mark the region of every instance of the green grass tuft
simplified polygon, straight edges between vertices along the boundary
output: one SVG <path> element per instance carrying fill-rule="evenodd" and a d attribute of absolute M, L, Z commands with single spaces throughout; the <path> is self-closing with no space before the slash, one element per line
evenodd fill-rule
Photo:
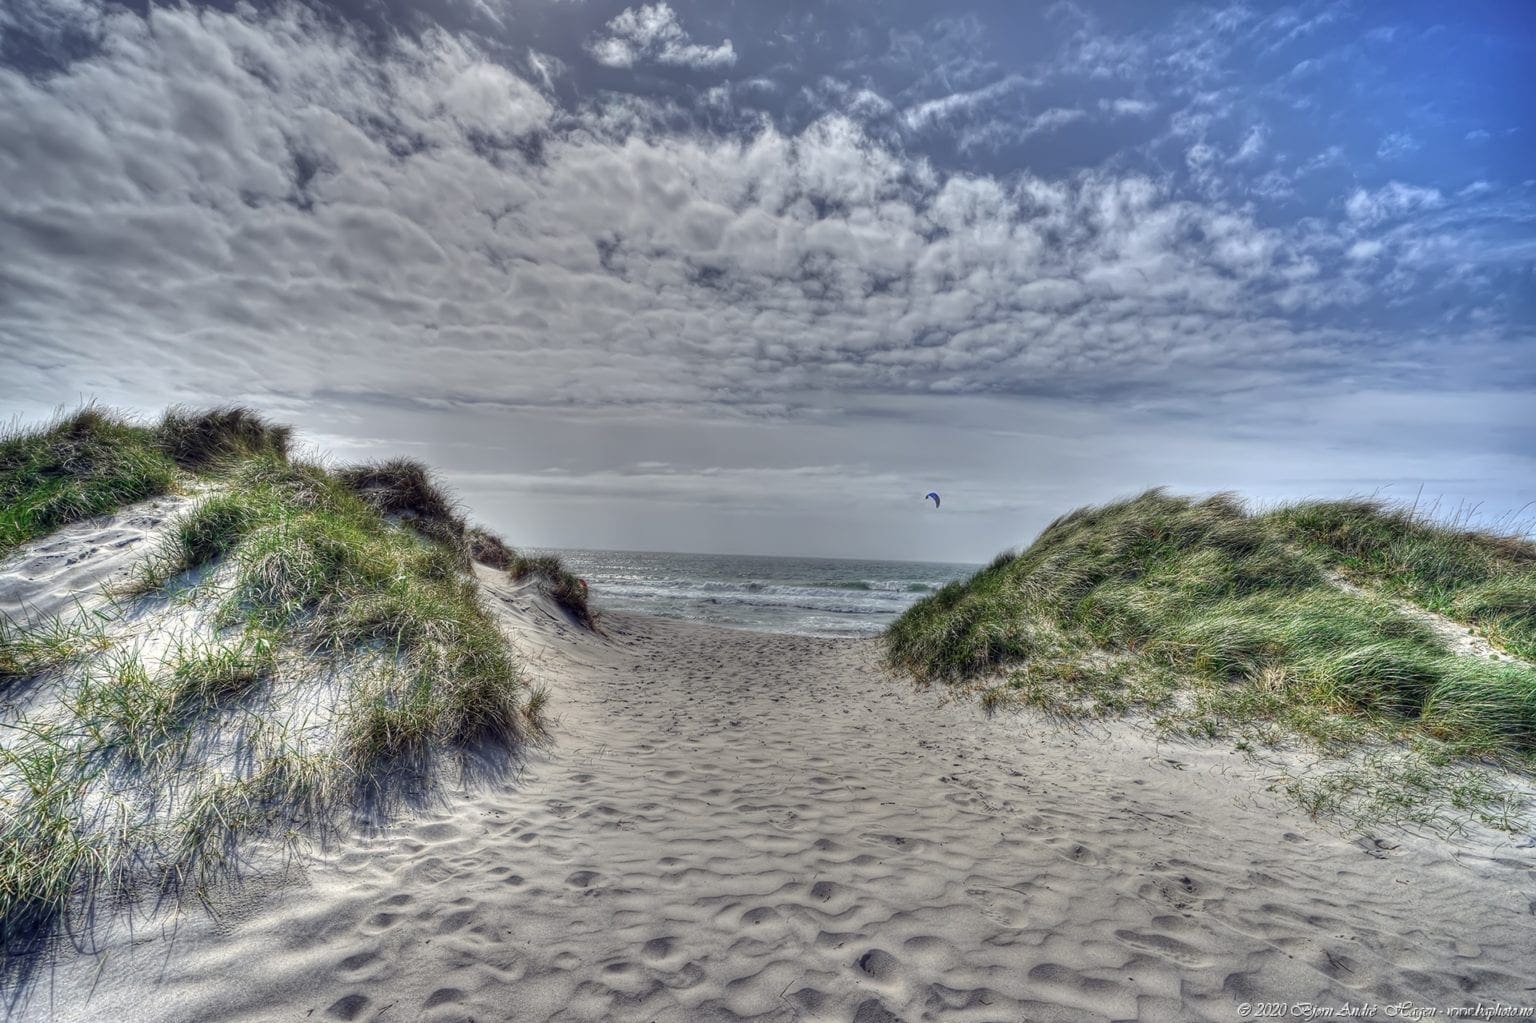
<path fill-rule="evenodd" d="M 342 484 L 352 489 L 371 507 L 382 514 L 397 517 L 430 542 L 452 552 L 458 569 L 468 569 L 471 562 L 471 541 L 468 528 L 454 501 L 433 472 L 419 462 L 406 459 L 396 459 L 341 468 L 335 475 Z"/>
<path fill-rule="evenodd" d="M 199 884 L 230 863 L 241 836 L 274 831 L 287 836 L 345 804 L 370 808 L 399 768 L 426 769 L 440 752 L 488 742 L 504 750 L 540 730 L 547 691 L 530 686 L 469 571 L 471 549 L 515 565 L 516 552 L 484 531 L 470 532 L 441 485 L 416 463 L 392 462 L 334 472 L 288 459 L 289 433 L 237 407 L 199 414 L 173 409 L 158 428 L 145 428 L 92 408 L 38 431 L 17 431 L 1 443 L 0 479 L 30 512 L 6 511 L 18 543 L 58 524 L 172 486 L 179 472 L 195 471 L 215 487 L 167 527 L 163 540 L 138 567 L 131 591 L 146 596 L 195 571 L 198 579 L 171 601 L 117 603 L 110 631 L 100 616 L 0 624 L 0 680 L 39 676 L 63 695 L 61 727 L 18 721 L 0 735 L 0 928 L 7 943 L 36 933 L 76 898 L 127 873 L 163 870 L 163 883 Z M 188 630 L 167 643 L 134 642 L 117 627 L 138 617 Z M 529 564 L 558 593 L 572 582 L 557 561 Z M 32 498 L 70 489 L 86 495 L 58 514 Z M 279 704 L 296 690 L 324 705 L 301 705 L 302 721 L 285 717 Z M 142 486 L 128 471 L 144 465 L 159 473 Z M 147 805 L 161 817 L 133 823 Z"/>
<path fill-rule="evenodd" d="M 532 578 L 536 580 L 541 590 L 585 628 L 596 629 L 596 619 L 589 606 L 587 585 L 567 570 L 561 560 L 555 555 L 527 556 L 514 552 L 506 570 L 514 582 Z"/>
<path fill-rule="evenodd" d="M 1353 500 L 1303 503 L 1278 509 L 1263 517 L 1283 535 L 1300 544 L 1354 581 L 1371 585 L 1477 628 L 1496 644 L 1528 660 L 1536 660 L 1536 543 L 1516 535 L 1469 529 L 1432 521 L 1409 510 L 1376 501 Z"/>
<path fill-rule="evenodd" d="M 176 466 L 156 445 L 154 431 L 92 404 L 40 428 L 10 428 L 0 439 L 0 556 L 25 542 L 74 522 L 107 513 L 125 504 L 168 492 L 176 478 Z"/>
<path fill-rule="evenodd" d="M 198 709 L 217 706 L 240 695 L 271 677 L 275 669 L 277 640 L 275 636 L 258 629 L 251 629 L 234 644 L 210 644 L 185 648 L 177 652 L 171 667 L 169 684 L 175 702 Z"/>
<path fill-rule="evenodd" d="M 287 458 L 291 430 L 271 424 L 249 409 L 229 407 L 200 412 L 173 407 L 156 426 L 144 426 L 121 414 L 90 404 L 41 428 L 11 428 L 0 440 L 0 555 L 25 542 L 74 522 L 111 512 L 124 505 L 171 491 L 177 480 L 178 467 L 202 474 L 221 473 L 240 461 L 260 455 L 280 461 Z"/>
<path fill-rule="evenodd" d="M 979 687 L 989 711 L 1015 702 L 1070 716 L 1145 710 L 1170 730 L 1204 736 L 1236 730 L 1247 744 L 1301 736 L 1337 753 L 1359 748 L 1368 738 L 1414 738 L 1455 756 L 1489 757 L 1522 771 L 1536 765 L 1536 667 L 1454 655 L 1426 622 L 1395 605 L 1397 595 L 1461 612 L 1518 651 L 1530 608 L 1525 602 L 1529 545 L 1509 538 L 1432 526 L 1371 504 L 1304 505 L 1253 516 L 1229 496 L 1197 500 L 1152 491 L 1133 499 L 1074 512 L 1053 522 L 1027 550 L 1005 554 L 964 582 L 951 583 L 915 605 L 884 634 L 886 662 L 920 682 Z M 1386 592 L 1345 592 L 1328 575 L 1337 565 Z M 1405 777 L 1409 767 L 1393 762 L 1396 776 Z"/>
<path fill-rule="evenodd" d="M 0 822 L 0 951 L 31 939 L 39 926 L 61 912 L 74 896 L 81 877 L 99 873 L 103 864 L 100 846 L 79 827 L 73 808 L 87 780 L 80 776 L 78 757 L 57 742 L 40 742 L 19 750 L 0 744 L 0 767 L 16 780 L 8 789 Z"/>
<path fill-rule="evenodd" d="M 241 460 L 257 456 L 287 459 L 292 433 L 291 427 L 275 425 L 251 409 L 236 405 L 199 411 L 176 406 L 168 410 L 156 430 L 156 439 L 161 449 L 179 465 L 190 470 L 205 471 L 228 466 Z"/>
<path fill-rule="evenodd" d="M 497 570 L 509 571 L 519 555 L 500 537 L 481 527 L 472 527 L 468 533 L 471 560 Z"/>
<path fill-rule="evenodd" d="M 0 685 L 11 680 L 31 677 L 57 667 L 80 656 L 104 649 L 106 642 L 95 622 L 88 618 L 67 619 L 59 614 L 24 623 L 0 615 Z"/>

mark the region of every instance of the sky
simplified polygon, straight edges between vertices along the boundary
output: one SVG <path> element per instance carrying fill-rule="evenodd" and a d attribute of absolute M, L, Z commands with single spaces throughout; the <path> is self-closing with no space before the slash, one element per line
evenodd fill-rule
<path fill-rule="evenodd" d="M 128 5 L 87 0 L 10 0 L 0 7 L 0 411 L 28 422 L 89 399 L 151 415 L 170 404 L 247 403 L 300 428 L 306 444 L 338 463 L 403 455 L 438 467 L 474 517 L 521 545 L 980 561 L 1028 541 L 1057 514 L 1159 485 L 1194 493 L 1232 490 L 1255 502 L 1371 494 L 1506 524 L 1536 521 L 1536 12 L 1526 3 L 1303 2 L 1298 4 L 601 2 L 594 0 L 355 0 L 322 4 Z"/>

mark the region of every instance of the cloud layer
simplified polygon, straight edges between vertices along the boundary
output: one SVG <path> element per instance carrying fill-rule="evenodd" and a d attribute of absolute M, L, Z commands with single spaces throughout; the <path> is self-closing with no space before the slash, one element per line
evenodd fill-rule
<path fill-rule="evenodd" d="M 211 371 L 297 393 L 318 379 L 341 391 L 391 391 L 409 379 L 420 396 L 525 404 L 726 402 L 771 405 L 804 390 L 911 392 L 1108 392 L 1131 385 L 1205 388 L 1319 382 L 1404 341 L 1309 315 L 1343 307 L 1369 271 L 1354 234 L 1442 204 L 1437 190 L 1398 183 L 1348 196 L 1338 231 L 1267 227 L 1248 208 L 1181 197 L 1147 173 L 1088 170 L 1057 179 L 936 172 L 926 160 L 886 146 L 850 116 L 829 112 L 793 135 L 766 123 L 745 134 L 662 133 L 629 123 L 604 104 L 563 111 L 538 87 L 461 39 L 437 30 L 376 49 L 292 7 L 271 18 L 174 9 L 106 16 L 96 54 L 46 78 L 2 75 L 6 328 L 25 356 L 61 346 L 122 346 L 129 365 L 191 383 Z M 625 11 L 608 28 L 659 60 L 686 44 L 672 11 L 660 5 Z M 1019 123 L 1023 133 L 1059 115 L 1050 111 Z"/>
<path fill-rule="evenodd" d="M 0 19 L 0 53 L 31 45 L 34 61 L 0 64 L 0 326 L 12 395 L 138 395 L 141 402 L 239 396 L 306 407 L 345 399 L 602 415 L 617 409 L 791 418 L 882 396 L 1051 397 L 1193 415 L 1235 398 L 1276 408 L 1360 390 L 1531 389 L 1531 311 L 1510 296 L 1533 264 L 1531 183 L 1451 183 L 1413 175 L 1422 144 L 1404 128 L 1371 137 L 1391 168 L 1312 196 L 1305 215 L 1285 212 L 1341 155 L 1297 152 L 1288 133 L 1224 83 L 1242 46 L 1302 46 L 1329 23 L 1322 12 L 1259 24 L 1240 12 L 1150 35 L 1116 35 L 1070 5 L 1056 10 L 1062 44 L 1031 66 L 1009 70 L 979 56 L 985 36 L 967 22 L 891 40 L 847 57 L 839 71 L 793 88 L 722 40 L 699 43 L 665 2 L 623 9 L 583 36 L 579 51 L 555 55 L 439 27 L 379 37 L 296 5 L 266 11 L 154 7 L 146 17 L 85 0 L 18 7 Z M 1097 145 L 1095 131 L 1133 140 L 1106 157 L 1048 170 L 1045 157 L 1002 168 L 952 155 Z M 580 68 L 738 77 L 631 91 L 588 86 Z M 1297 62 L 1282 78 L 1322 74 Z M 1187 84 L 1152 90 L 1160 74 Z"/>

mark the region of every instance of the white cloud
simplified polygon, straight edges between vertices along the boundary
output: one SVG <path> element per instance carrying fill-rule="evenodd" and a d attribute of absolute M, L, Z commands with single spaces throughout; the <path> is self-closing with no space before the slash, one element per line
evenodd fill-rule
<path fill-rule="evenodd" d="M 869 119 L 886 116 L 893 112 L 895 108 L 889 100 L 869 89 L 859 89 L 852 93 L 847 102 L 846 109 L 851 116 Z"/>
<path fill-rule="evenodd" d="M 1381 253 L 1384 247 L 1380 241 L 1374 240 L 1361 240 L 1353 243 L 1346 252 L 1347 258 L 1356 261 L 1367 261 L 1375 258 Z"/>
<path fill-rule="evenodd" d="M 1297 170 L 1298 176 L 1331 167 L 1342 166 L 1347 162 L 1342 146 L 1331 145 L 1302 163 Z"/>
<path fill-rule="evenodd" d="M 1146 117 L 1156 110 L 1156 104 L 1149 101 L 1131 98 L 1117 98 L 1112 100 L 1102 99 L 1098 102 L 1100 109 L 1121 117 Z"/>
<path fill-rule="evenodd" d="M 1217 153 L 1214 147 L 1204 142 L 1198 142 L 1186 150 L 1185 157 L 1187 166 L 1194 172 L 1198 174 L 1202 173 L 1216 161 Z"/>
<path fill-rule="evenodd" d="M 1027 83 L 1026 79 L 1015 75 L 1006 77 L 978 89 L 950 93 L 915 104 L 903 112 L 903 119 L 908 129 L 919 130 L 945 123 L 977 109 L 996 102 L 1000 99 L 1019 92 Z"/>
<path fill-rule="evenodd" d="M 1019 75 L 1009 75 L 976 89 L 952 92 L 911 105 L 902 111 L 901 122 L 908 131 L 917 132 L 939 128 L 952 131 L 962 151 L 993 149 L 1022 142 L 1036 135 L 1051 132 L 1088 117 L 1087 110 L 1055 106 L 1029 115 L 1023 96 L 1038 80 Z"/>
<path fill-rule="evenodd" d="M 544 126 L 552 113 L 552 107 L 533 87 L 501 66 L 484 62 L 461 62 L 447 79 L 440 95 L 443 111 L 463 128 L 505 138 L 522 136 Z"/>
<path fill-rule="evenodd" d="M 565 63 L 558 58 L 551 55 L 538 52 L 530 49 L 527 55 L 528 64 L 546 90 L 554 89 L 554 80 L 565 73 L 567 69 Z"/>
<path fill-rule="evenodd" d="M 1421 148 L 1421 143 L 1413 136 L 1405 132 L 1392 132 L 1382 138 L 1377 149 L 1377 157 L 1389 160 L 1398 159 Z"/>
<path fill-rule="evenodd" d="M 1238 150 L 1232 158 L 1232 162 L 1245 162 L 1256 158 L 1263 152 L 1268 133 L 1266 128 L 1261 125 L 1254 125 L 1249 128 Z"/>
<path fill-rule="evenodd" d="M 1035 115 L 1022 118 L 993 118 L 966 129 L 959 136 L 960 148 L 965 151 L 987 148 L 993 149 L 1022 142 L 1038 134 L 1047 134 L 1087 118 L 1087 114 L 1084 110 L 1055 107 Z"/>
<path fill-rule="evenodd" d="M 1365 224 L 1371 224 L 1438 207 L 1444 201 L 1438 189 L 1407 185 L 1393 180 L 1387 185 L 1373 191 L 1356 189 L 1345 202 L 1345 210 L 1350 220 Z"/>
<path fill-rule="evenodd" d="M 588 43 L 588 52 L 598 62 L 607 66 L 625 68 L 648 62 L 705 69 L 735 65 L 737 55 L 729 38 L 714 46 L 694 43 L 678 21 L 675 11 L 665 1 L 624 10 L 607 23 L 606 34 Z"/>

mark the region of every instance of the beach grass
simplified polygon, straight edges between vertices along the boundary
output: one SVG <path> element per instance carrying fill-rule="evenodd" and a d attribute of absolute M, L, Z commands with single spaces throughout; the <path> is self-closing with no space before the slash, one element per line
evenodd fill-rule
<path fill-rule="evenodd" d="M 481 603 L 475 582 L 465 574 L 459 542 L 422 534 L 417 525 L 429 516 L 456 518 L 438 487 L 420 488 L 425 474 L 391 472 L 386 478 L 410 483 L 403 499 L 372 482 L 359 486 L 359 474 L 343 471 L 327 481 L 314 466 L 279 466 L 260 458 L 234 480 L 235 488 L 192 509 L 162 555 L 181 571 L 195 568 L 184 535 L 213 536 L 217 541 L 196 549 L 223 551 L 231 572 L 217 611 L 220 622 L 265 630 L 326 656 L 343 656 L 362 648 L 385 652 L 403 684 L 382 678 L 358 705 L 358 735 L 393 737 L 411 732 L 422 740 L 468 740 L 487 734 L 515 738 L 522 678 L 500 632 Z M 386 755 L 401 744 L 389 741 L 354 743 L 353 749 Z M 388 517 L 413 507 L 418 515 L 397 525 Z M 370 469 L 365 479 L 376 481 L 380 474 Z"/>
<path fill-rule="evenodd" d="M 109 512 L 123 505 L 167 492 L 176 480 L 176 464 L 157 444 L 156 430 L 96 406 L 90 405 L 38 427 L 10 426 L 0 438 L 0 556 L 21 544 L 67 524 Z"/>
<path fill-rule="evenodd" d="M 428 539 L 453 552 L 460 566 L 467 569 L 471 561 L 468 527 L 458 507 L 435 474 L 422 463 L 407 459 L 393 459 L 338 469 L 335 475 L 342 484 L 352 489 L 371 507 L 381 514 L 402 522 Z"/>
<path fill-rule="evenodd" d="M 155 441 L 161 450 L 183 468 L 198 471 L 207 471 L 233 465 L 247 458 L 265 455 L 285 460 L 290 452 L 292 431 L 290 427 L 273 423 L 248 407 L 231 405 L 197 411 L 180 405 L 166 411 L 155 431 Z"/>
<path fill-rule="evenodd" d="M 44 740 L 18 750 L 10 744 L 0 745 L 0 763 L 14 779 L 10 787 L 21 795 L 7 800 L 6 813 L 0 816 L 0 949 L 10 950 L 19 935 L 30 934 L 62 911 L 76 894 L 84 877 L 91 884 L 108 873 L 100 844 L 79 827 L 75 806 L 88 781 L 73 750 L 61 742 Z"/>
<path fill-rule="evenodd" d="M 1421 525 L 1399 545 L 1391 530 L 1414 523 L 1380 506 L 1351 505 L 1340 529 L 1338 508 L 1304 504 L 1254 515 L 1228 495 L 1198 500 L 1152 491 L 1135 498 L 1071 513 L 1051 523 L 1028 549 L 1003 554 L 968 580 L 949 584 L 910 609 L 884 634 L 886 663 L 919 681 L 978 689 L 988 709 L 1022 703 L 1070 718 L 1144 712 L 1168 731 L 1199 736 L 1236 735 L 1248 749 L 1306 739 L 1314 749 L 1345 756 L 1380 742 L 1407 743 L 1409 761 L 1391 761 L 1398 778 L 1420 771 L 1417 792 L 1468 793 L 1468 785 L 1450 786 L 1458 764 L 1473 758 L 1526 772 L 1536 765 L 1536 669 L 1526 662 L 1457 655 L 1425 620 L 1399 604 L 1433 585 L 1440 597 L 1426 606 L 1455 608 L 1466 593 L 1495 585 L 1517 586 L 1532 545 L 1512 538 Z M 1365 789 L 1370 764 L 1354 766 L 1355 782 L 1312 783 L 1310 805 L 1343 807 L 1340 786 L 1358 794 Z M 1379 586 L 1346 591 L 1330 575 L 1345 553 L 1364 550 L 1357 577 Z M 1524 609 L 1483 621 L 1501 638 L 1517 636 Z M 1416 562 L 1414 551 L 1443 555 L 1427 567 Z M 1422 779 L 1441 778 L 1439 790 Z"/>
<path fill-rule="evenodd" d="M 256 454 L 287 455 L 291 430 L 271 423 L 247 408 L 230 406 L 198 412 L 179 407 L 170 409 L 155 426 L 91 403 L 38 427 L 11 426 L 0 438 L 0 557 L 22 543 L 51 532 L 66 524 L 112 512 L 123 505 L 169 492 L 177 482 L 179 469 L 209 475 Z"/>
<path fill-rule="evenodd" d="M 62 911 L 93 893 L 116 891 L 129 875 L 171 888 L 205 881 L 236 858 L 240 841 L 282 825 L 286 835 L 329 826 L 404 770 L 419 779 L 443 753 L 472 748 L 510 749 L 540 729 L 548 691 L 530 684 L 469 573 L 472 534 L 442 483 L 418 463 L 395 461 L 334 470 L 290 457 L 290 433 L 245 409 L 173 410 L 154 428 L 92 407 L 37 431 L 14 430 L 6 440 L 5 485 L 26 499 L 53 486 L 86 494 L 65 508 L 13 516 L 12 546 L 66 522 L 169 488 L 186 472 L 208 481 L 204 496 L 174 519 L 105 609 L 31 622 L 0 621 L 0 680 L 26 680 L 53 696 L 40 719 L 10 713 L 0 726 L 0 935 L 7 947 L 31 947 Z M 505 542 L 480 529 L 473 542 L 483 552 L 491 542 L 517 560 Z M 300 713 L 287 703 L 320 700 Z"/>
<path fill-rule="evenodd" d="M 515 581 L 534 580 L 542 592 L 587 628 L 595 628 L 595 617 L 589 606 L 587 588 L 564 564 L 557 555 L 525 555 L 508 546 L 499 536 L 481 527 L 470 527 L 467 534 L 470 556 L 473 561 L 507 573 Z"/>
<path fill-rule="evenodd" d="M 1474 529 L 1435 521 L 1426 514 L 1372 500 L 1304 502 L 1274 510 L 1266 518 L 1354 582 L 1367 584 L 1479 629 L 1491 642 L 1528 660 L 1536 660 L 1536 544 L 1512 532 Z"/>
<path fill-rule="evenodd" d="M 527 555 L 515 553 L 506 571 L 515 582 L 532 578 L 547 596 L 585 627 L 594 628 L 597 622 L 589 606 L 587 586 L 565 567 L 557 555 Z"/>
<path fill-rule="evenodd" d="M 483 527 L 476 526 L 469 529 L 468 538 L 472 560 L 498 570 L 507 571 L 512 568 L 518 556 L 516 551 L 512 548 L 499 536 Z"/>
<path fill-rule="evenodd" d="M 78 614 L 72 617 L 56 614 L 20 622 L 0 614 L 0 687 L 11 681 L 27 678 L 56 667 L 81 655 L 102 649 L 105 643 L 95 616 Z"/>

